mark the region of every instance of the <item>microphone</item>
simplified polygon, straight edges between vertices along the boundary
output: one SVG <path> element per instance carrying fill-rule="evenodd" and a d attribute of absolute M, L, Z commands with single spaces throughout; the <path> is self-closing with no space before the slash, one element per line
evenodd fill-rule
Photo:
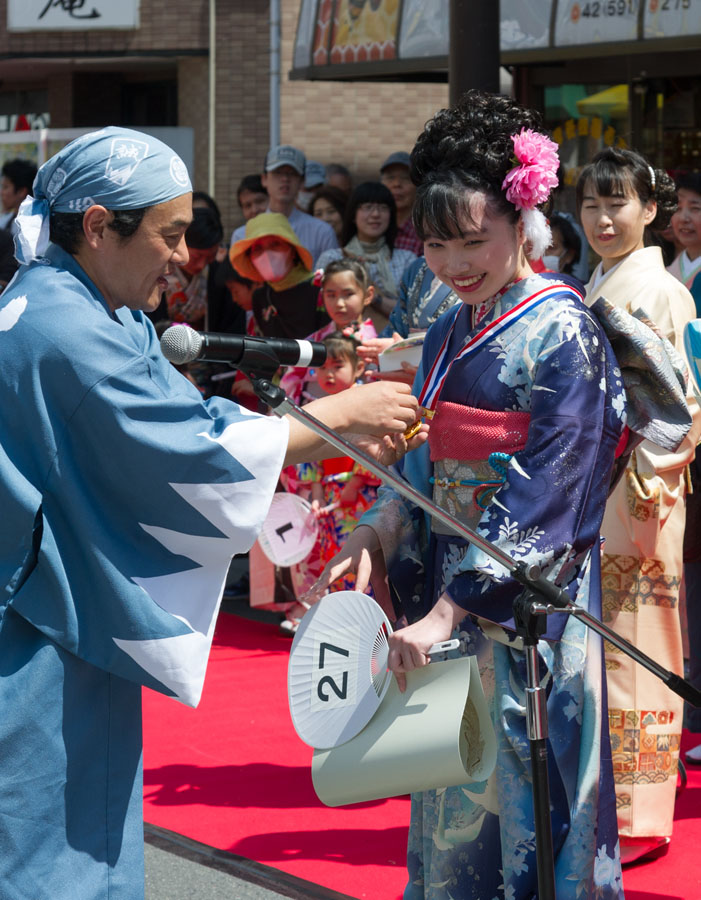
<path fill-rule="evenodd" d="M 228 362 L 234 365 L 251 364 L 260 359 L 261 353 L 269 357 L 272 352 L 279 365 L 305 367 L 321 366 L 325 362 L 327 353 L 326 347 L 322 342 L 276 338 L 257 338 L 231 334 L 198 332 L 184 324 L 175 324 L 164 331 L 160 341 L 162 353 L 173 364 L 182 365 L 198 359 L 216 362 Z"/>

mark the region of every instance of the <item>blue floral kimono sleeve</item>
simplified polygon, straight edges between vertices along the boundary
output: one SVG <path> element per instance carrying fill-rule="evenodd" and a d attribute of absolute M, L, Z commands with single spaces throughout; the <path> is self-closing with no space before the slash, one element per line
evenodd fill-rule
<path fill-rule="evenodd" d="M 539 310 L 537 318 L 509 337 L 512 346 L 522 344 L 521 365 L 514 368 L 509 358 L 492 353 L 487 376 L 493 367 L 498 374 L 491 394 L 508 398 L 511 389 L 514 408 L 531 412 L 526 445 L 509 459 L 505 481 L 481 517 L 477 532 L 515 560 L 538 564 L 549 579 L 569 589 L 574 600 L 582 567 L 597 538 L 609 487 L 614 454 L 623 426 L 624 394 L 614 356 L 595 318 L 579 307 Z M 521 587 L 512 579 L 505 568 L 472 544 L 447 585 L 447 594 L 468 612 L 513 628 L 512 601 Z M 475 377 L 465 369 L 451 373 L 451 385 L 446 384 L 445 398 L 454 402 L 459 378 Z M 469 406 L 479 406 L 480 396 L 468 398 Z M 549 630 L 550 636 L 558 636 L 564 624 Z"/>

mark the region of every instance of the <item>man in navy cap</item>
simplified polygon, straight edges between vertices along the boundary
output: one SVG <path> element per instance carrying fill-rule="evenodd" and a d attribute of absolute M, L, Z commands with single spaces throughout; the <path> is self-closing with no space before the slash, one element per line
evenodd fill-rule
<path fill-rule="evenodd" d="M 386 158 L 380 169 L 382 183 L 389 189 L 394 198 L 397 210 L 397 223 L 398 229 L 394 244 L 395 249 L 409 249 L 418 256 L 423 256 L 423 245 L 414 228 L 412 220 L 412 213 L 416 190 L 410 176 L 410 154 L 404 151 L 396 151 Z"/>
<path fill-rule="evenodd" d="M 304 212 L 296 206 L 296 199 L 304 179 L 306 164 L 306 158 L 302 151 L 290 145 L 280 145 L 271 149 L 266 156 L 261 180 L 269 195 L 269 203 L 267 211 L 281 213 L 287 217 L 300 242 L 311 253 L 314 263 L 324 250 L 338 248 L 336 235 L 332 227 L 327 223 Z M 234 231 L 232 243 L 245 238 L 245 225 Z"/>
<path fill-rule="evenodd" d="M 317 192 L 326 182 L 326 169 L 324 165 L 317 161 L 307 160 L 305 168 L 304 183 L 297 197 L 297 206 L 305 212 L 308 212 Z"/>

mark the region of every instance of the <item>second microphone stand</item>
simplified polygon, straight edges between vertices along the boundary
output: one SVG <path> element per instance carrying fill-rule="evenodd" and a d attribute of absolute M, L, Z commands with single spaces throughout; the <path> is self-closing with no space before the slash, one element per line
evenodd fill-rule
<path fill-rule="evenodd" d="M 256 394 L 280 416 L 287 414 L 357 461 L 401 495 L 499 562 L 524 589 L 513 603 L 515 628 L 523 642 L 527 676 L 527 729 L 530 753 L 538 877 L 538 900 L 556 900 L 547 752 L 548 732 L 546 693 L 539 680 L 538 640 L 546 631 L 546 614 L 565 613 L 574 616 L 665 683 L 669 688 L 694 706 L 701 707 L 701 693 L 687 681 L 661 666 L 584 609 L 573 603 L 566 592 L 544 577 L 537 565 L 518 562 L 466 525 L 446 512 L 390 469 L 374 460 L 369 454 L 342 437 L 288 398 L 283 390 L 270 381 L 279 364 L 277 358 L 262 347 L 259 358 L 239 367 L 250 379 Z"/>

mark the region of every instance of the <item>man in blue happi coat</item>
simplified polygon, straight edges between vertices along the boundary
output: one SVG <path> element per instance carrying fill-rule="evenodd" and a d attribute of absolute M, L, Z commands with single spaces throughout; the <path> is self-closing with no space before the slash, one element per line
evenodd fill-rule
<path fill-rule="evenodd" d="M 266 514 L 282 465 L 338 453 L 295 421 L 255 415 L 220 397 L 204 402 L 196 388 L 164 360 L 146 312 L 156 307 L 173 266 L 188 262 L 184 234 L 192 218 L 191 185 L 185 165 L 171 149 L 149 135 L 107 127 L 70 143 L 40 169 L 30 196 L 18 214 L 17 254 L 21 269 L 0 299 L 0 844 L 0 896 L 5 900 L 130 900 L 143 896 L 141 737 L 141 688 L 142 684 L 195 706 L 199 700 L 220 599 L 231 556 L 249 550 Z M 400 431 L 415 419 L 416 405 L 405 388 L 372 385 L 315 402 L 314 411 L 335 430 Z"/>

